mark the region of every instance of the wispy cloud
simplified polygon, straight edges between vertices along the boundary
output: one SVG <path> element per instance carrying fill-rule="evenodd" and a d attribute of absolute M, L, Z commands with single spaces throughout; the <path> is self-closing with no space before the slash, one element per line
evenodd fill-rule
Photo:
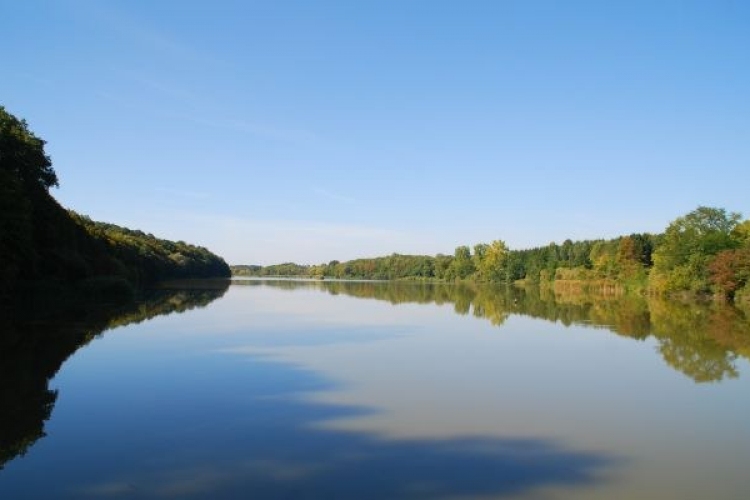
<path fill-rule="evenodd" d="M 69 3 L 70 7 L 79 15 L 90 22 L 103 27 L 125 39 L 135 46 L 139 46 L 153 54 L 159 55 L 170 59 L 205 65 L 216 65 L 220 60 L 216 55 L 199 49 L 190 43 L 167 31 L 148 19 L 141 16 L 135 16 L 131 10 L 117 7 L 111 2 L 89 1 L 83 0 Z"/>
<path fill-rule="evenodd" d="M 204 127 L 221 130 L 229 130 L 264 139 L 308 145 L 313 144 L 322 144 L 326 142 L 316 133 L 302 128 L 272 123 L 266 120 L 255 121 L 234 116 L 222 110 L 220 105 L 209 96 L 198 92 L 181 83 L 171 81 L 130 68 L 120 67 L 113 67 L 109 70 L 114 74 L 118 82 L 128 82 L 131 86 L 142 90 L 135 95 L 140 95 L 144 92 L 151 97 L 150 102 L 155 98 L 163 104 L 158 108 L 148 107 L 150 113 L 158 113 L 165 119 L 183 122 L 189 122 Z M 109 89 L 95 91 L 101 98 L 117 102 L 125 102 Z"/>
<path fill-rule="evenodd" d="M 214 128 L 234 130 L 243 133 L 263 138 L 301 144 L 322 143 L 321 137 L 313 132 L 299 128 L 291 127 L 278 126 L 268 123 L 255 122 L 244 119 L 230 118 L 225 119 L 215 118 L 209 118 L 197 115 L 185 115 L 184 118 L 198 124 Z"/>
<path fill-rule="evenodd" d="M 158 79 L 152 76 L 141 73 L 131 70 L 126 70 L 122 68 L 115 68 L 114 72 L 120 76 L 120 77 L 158 94 L 162 97 L 166 97 L 179 103 L 193 107 L 197 107 L 203 100 L 198 94 L 182 85 L 177 84 Z"/>
<path fill-rule="evenodd" d="M 324 198 L 337 202 L 347 203 L 350 204 L 355 202 L 356 200 L 351 197 L 338 194 L 324 189 L 316 186 L 312 188 L 313 192 L 319 195 Z"/>
<path fill-rule="evenodd" d="M 157 97 L 165 103 L 157 108 L 152 107 L 153 99 L 148 100 L 148 112 L 162 115 L 165 119 L 187 121 L 203 126 L 234 131 L 261 138 L 300 144 L 319 144 L 323 141 L 317 134 L 296 126 L 276 123 L 263 117 L 255 119 L 235 116 L 223 109 L 210 95 L 221 90 L 214 89 L 210 92 L 205 89 L 198 90 L 192 86 L 189 78 L 177 81 L 156 73 L 121 64 L 110 69 L 119 83 L 127 82 Z M 90 22 L 108 29 L 141 50 L 150 59 L 161 62 L 168 67 L 180 67 L 195 73 L 217 73 L 233 71 L 231 64 L 218 55 L 199 48 L 165 29 L 153 20 L 136 15 L 129 9 L 99 2 L 82 1 L 72 4 L 79 14 Z M 107 88 L 94 91 L 101 98 L 114 102 L 133 104 L 132 94 L 118 96 L 118 91 Z"/>
<path fill-rule="evenodd" d="M 162 187 L 157 187 L 153 189 L 159 193 L 167 195 L 198 200 L 202 200 L 211 198 L 211 194 L 206 192 L 202 192 L 179 189 Z"/>

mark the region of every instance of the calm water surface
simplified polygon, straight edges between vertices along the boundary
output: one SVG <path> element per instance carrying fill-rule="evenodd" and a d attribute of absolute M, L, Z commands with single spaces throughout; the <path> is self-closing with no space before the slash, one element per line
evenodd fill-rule
<path fill-rule="evenodd" d="M 96 316 L 79 311 L 54 320 L 7 327 L 1 344 L 0 499 L 66 498 L 361 499 L 455 498 L 572 499 L 745 499 L 750 489 L 750 322 L 740 310 L 714 305 L 700 307 L 632 299 L 589 300 L 519 291 L 433 285 L 242 280 L 225 288 L 168 290 L 135 307 Z"/>

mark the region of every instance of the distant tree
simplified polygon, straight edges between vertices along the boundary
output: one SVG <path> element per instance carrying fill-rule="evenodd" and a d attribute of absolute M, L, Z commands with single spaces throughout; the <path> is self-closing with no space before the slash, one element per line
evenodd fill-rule
<path fill-rule="evenodd" d="M 635 248 L 638 254 L 638 258 L 642 266 L 649 269 L 653 264 L 652 255 L 655 245 L 655 237 L 652 235 L 647 233 L 639 234 L 636 233 L 629 236 L 634 242 Z"/>
<path fill-rule="evenodd" d="M 630 236 L 621 237 L 618 246 L 617 260 L 620 277 L 626 278 L 634 275 L 642 269 L 641 260 L 641 250 L 636 239 Z"/>
<path fill-rule="evenodd" d="M 589 257 L 597 277 L 602 278 L 615 278 L 619 272 L 619 268 L 617 256 L 618 246 L 618 242 L 611 240 L 610 241 L 598 240 L 592 245 Z"/>
<path fill-rule="evenodd" d="M 481 275 L 482 265 L 482 261 L 485 259 L 488 248 L 489 250 L 489 245 L 485 243 L 481 243 L 474 245 L 474 253 L 472 257 L 475 269 L 479 272 L 480 279 L 484 277 Z"/>
<path fill-rule="evenodd" d="M 439 254 L 434 258 L 434 274 L 435 278 L 440 279 L 446 279 L 448 274 L 448 270 L 450 267 L 453 257 L 449 255 Z"/>
<path fill-rule="evenodd" d="M 584 267 L 591 270 L 592 264 L 589 258 L 590 251 L 594 241 L 588 240 L 574 242 L 570 251 L 569 262 L 569 267 Z"/>
<path fill-rule="evenodd" d="M 560 247 L 559 251 L 561 264 L 567 267 L 574 267 L 574 251 L 573 253 L 574 244 L 571 239 L 566 239 Z"/>

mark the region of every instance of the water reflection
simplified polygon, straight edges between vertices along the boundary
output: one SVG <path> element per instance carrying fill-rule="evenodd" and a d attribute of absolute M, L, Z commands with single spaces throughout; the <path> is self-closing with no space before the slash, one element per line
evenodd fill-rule
<path fill-rule="evenodd" d="M 44 425 L 49 418 L 57 398 L 57 391 L 49 389 L 48 383 L 68 358 L 80 348 L 107 330 L 134 323 L 138 323 L 156 316 L 183 312 L 206 305 L 224 294 L 229 284 L 227 280 L 207 281 L 166 285 L 160 289 L 151 291 L 138 301 L 120 306 L 83 303 L 67 303 L 62 310 L 20 310 L 6 311 L 0 319 L 0 417 L 0 469 L 16 456 L 24 454 L 39 439 L 45 436 Z"/>
<path fill-rule="evenodd" d="M 260 280 L 234 280 L 234 284 L 248 286 L 265 286 L 290 290 L 305 288 L 362 298 L 384 300 L 391 303 L 452 304 L 456 313 L 463 315 L 471 314 L 488 320 L 494 325 L 501 326 L 512 313 L 561 323 L 565 325 L 585 325 L 605 328 L 617 334 L 639 340 L 654 337 L 658 343 L 658 350 L 667 364 L 697 382 L 715 382 L 740 376 L 735 362 L 740 356 L 750 360 L 750 321 L 744 311 L 723 303 L 683 303 L 665 300 L 654 297 L 620 296 L 556 295 L 548 290 L 482 286 L 471 284 L 452 285 L 386 282 Z"/>
<path fill-rule="evenodd" d="M 379 410 L 365 406 L 323 403 L 299 398 L 313 389 L 337 390 L 339 384 L 321 376 L 318 372 L 261 357 L 223 355 L 220 369 L 205 370 L 201 385 L 183 372 L 178 390 L 191 396 L 152 410 L 146 418 L 142 411 L 105 421 L 107 433 L 124 425 L 138 430 L 123 440 L 97 435 L 97 429 L 84 429 L 79 433 L 89 440 L 77 443 L 75 462 L 37 456 L 36 468 L 15 468 L 13 480 L 0 490 L 18 498 L 43 498 L 52 490 L 57 498 L 211 498 L 215 499 L 276 498 L 315 499 L 343 498 L 362 499 L 492 498 L 520 496 L 544 487 L 583 488 L 606 483 L 612 471 L 624 461 L 610 452 L 582 450 L 544 437 L 465 437 L 390 439 L 373 433 L 332 429 L 318 424 L 349 417 L 359 417 Z M 45 472 L 45 482 L 23 481 L 41 470 Z M 216 391 L 226 391 L 229 397 L 216 397 Z M 106 450 L 96 445 L 96 441 L 109 443 Z M 149 390 L 160 392 L 159 384 Z"/>
<path fill-rule="evenodd" d="M 674 306 L 685 318 L 699 313 L 681 306 L 624 298 L 598 301 L 578 296 L 558 297 L 522 290 L 412 284 L 257 281 L 237 285 L 207 310 L 164 318 L 105 337 L 78 353 L 52 381 L 61 391 L 52 420 L 45 425 L 50 436 L 0 472 L 0 498 L 536 498 L 741 498 L 747 487 L 746 380 L 701 387 L 665 368 L 652 351 L 654 346 L 694 377 L 725 378 L 747 365 L 735 344 L 743 331 L 728 331 L 740 318 L 734 310 L 702 309 L 696 322 L 686 325 L 675 320 Z M 96 327 L 63 326 L 81 335 L 49 363 L 39 362 L 41 376 L 18 372 L 4 390 L 36 393 L 26 398 L 27 430 L 10 432 L 11 457 L 39 437 L 56 397 L 47 382 L 65 358 L 108 325 L 137 321 L 154 311 L 180 310 L 192 302 L 170 292 L 148 307 L 112 314 Z M 693 328 L 696 332 L 679 341 L 656 331 L 669 317 L 674 329 Z M 717 346 L 725 367 L 693 343 Z M 441 307 L 390 307 L 409 302 L 445 305 Z M 452 310 L 490 320 L 483 322 L 453 315 Z M 706 337 L 719 320 L 726 330 Z M 38 377 L 31 390 L 21 378 Z M 30 367 L 35 360 L 21 356 L 19 364 Z M 48 334 L 67 339 L 63 329 Z M 691 352 L 701 352 L 697 369 Z M 563 328 L 563 324 L 602 328 Z"/>

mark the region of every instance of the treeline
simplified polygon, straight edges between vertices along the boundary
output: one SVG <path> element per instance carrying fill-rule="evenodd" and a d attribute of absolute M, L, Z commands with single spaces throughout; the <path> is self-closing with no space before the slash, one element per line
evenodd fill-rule
<path fill-rule="evenodd" d="M 605 241 L 566 241 L 561 245 L 553 243 L 543 247 L 521 250 L 509 250 L 502 241 L 495 241 L 491 244 L 478 244 L 473 247 L 461 246 L 456 249 L 454 255 L 439 254 L 435 256 L 393 254 L 389 256 L 357 259 L 343 262 L 334 260 L 326 264 L 304 265 L 289 263 L 265 266 L 255 265 L 237 265 L 231 267 L 233 275 L 264 277 L 274 276 L 348 279 L 465 281 L 507 283 L 525 280 L 534 283 L 548 280 L 557 275 L 557 270 L 578 268 L 595 269 L 603 277 L 619 277 L 622 264 L 618 258 L 620 244 L 623 239 L 643 242 L 646 266 L 651 265 L 650 259 L 653 235 L 633 235 L 629 237 Z"/>
<path fill-rule="evenodd" d="M 244 276 L 269 277 L 297 277 L 309 275 L 310 267 L 293 263 L 284 263 L 267 266 L 253 265 L 241 265 L 231 266 L 231 271 L 233 275 Z"/>
<path fill-rule="evenodd" d="M 138 230 L 132 230 L 112 224 L 93 221 L 85 216 L 69 211 L 70 218 L 84 228 L 91 237 L 95 239 L 111 260 L 108 271 L 121 275 L 137 283 L 153 283 L 169 279 L 192 278 L 225 277 L 230 275 L 229 267 L 224 260 L 203 247 L 193 245 L 180 241 L 176 242 L 159 238 Z"/>
<path fill-rule="evenodd" d="M 688 214 L 673 221 L 662 234 L 639 233 L 610 239 L 571 241 L 523 250 L 510 250 L 502 240 L 470 246 L 459 246 L 452 255 L 421 256 L 393 254 L 389 256 L 307 266 L 289 263 L 275 266 L 235 266 L 232 273 L 239 276 L 297 276 L 345 279 L 465 281 L 493 283 L 538 284 L 574 291 L 621 293 L 626 292 L 665 294 L 713 295 L 729 300 L 750 301 L 750 221 L 741 222 L 741 215 L 718 208 L 700 207 Z"/>
<path fill-rule="evenodd" d="M 240 276 L 271 277 L 308 277 L 319 278 L 324 277 L 342 279 L 360 279 L 391 280 L 415 278 L 435 278 L 435 261 L 440 257 L 416 256 L 394 254 L 390 256 L 365 259 L 359 259 L 345 262 L 331 261 L 330 263 L 312 266 L 289 263 L 265 266 L 251 265 L 240 265 L 231 267 L 233 275 Z"/>
<path fill-rule="evenodd" d="M 204 248 L 160 239 L 148 234 L 94 221 L 64 209 L 49 195 L 49 189 L 59 184 L 50 159 L 44 152 L 45 142 L 32 133 L 24 120 L 20 120 L 0 106 L 0 305 L 22 295 L 48 289 L 57 294 L 63 287 L 101 298 L 128 295 L 135 289 L 166 279 L 190 277 L 230 276 L 229 268 L 224 261 Z"/>

